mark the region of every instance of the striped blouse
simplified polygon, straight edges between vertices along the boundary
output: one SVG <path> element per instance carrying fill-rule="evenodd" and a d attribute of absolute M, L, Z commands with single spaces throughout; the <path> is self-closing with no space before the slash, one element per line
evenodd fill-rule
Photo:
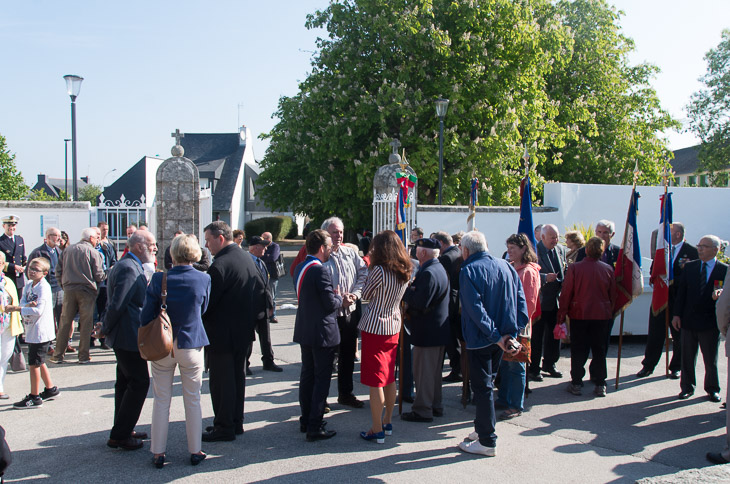
<path fill-rule="evenodd" d="M 400 303 L 407 286 L 407 282 L 400 282 L 392 272 L 384 270 L 382 266 L 373 266 L 370 271 L 362 293 L 362 298 L 370 301 L 364 311 L 357 328 L 370 334 L 383 335 L 393 335 L 400 332 L 401 324 L 401 312 Z"/>

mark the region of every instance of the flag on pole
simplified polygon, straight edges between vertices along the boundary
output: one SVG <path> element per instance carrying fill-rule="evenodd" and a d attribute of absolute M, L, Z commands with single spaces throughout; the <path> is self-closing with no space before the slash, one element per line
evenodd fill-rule
<path fill-rule="evenodd" d="M 669 295 L 669 286 L 673 281 L 673 261 L 671 255 L 672 248 L 670 227 L 672 222 L 672 206 L 671 197 L 672 193 L 667 193 L 665 187 L 665 194 L 660 197 L 661 203 L 661 213 L 660 222 L 657 239 L 657 245 L 650 279 L 653 286 L 652 305 L 652 313 L 656 316 L 663 310 L 667 308 Z"/>
<path fill-rule="evenodd" d="M 478 204 L 478 178 L 474 177 L 471 180 L 470 199 L 469 204 L 469 208 L 470 212 L 467 219 L 467 227 L 470 232 L 476 229 L 475 222 L 476 208 Z"/>
<path fill-rule="evenodd" d="M 410 206 L 412 195 L 412 191 L 409 195 L 409 189 L 414 187 L 417 180 L 416 174 L 411 174 L 405 171 L 401 172 L 396 172 L 397 183 L 399 187 L 397 199 L 396 222 L 396 231 L 405 246 L 407 246 L 408 242 L 406 231 L 406 214 L 405 209 Z"/>
<path fill-rule="evenodd" d="M 641 257 L 637 227 L 638 200 L 640 196 L 634 187 L 632 191 L 622 245 L 615 268 L 615 275 L 617 287 L 617 297 L 614 306 L 614 316 L 629 306 L 633 300 L 643 292 L 643 276 L 641 270 Z"/>
<path fill-rule="evenodd" d="M 529 174 L 522 179 L 520 187 L 520 195 L 521 199 L 520 206 L 520 217 L 517 232 L 525 234 L 533 246 L 533 249 L 537 250 L 537 242 L 534 235 L 534 229 L 532 213 L 531 186 Z"/>

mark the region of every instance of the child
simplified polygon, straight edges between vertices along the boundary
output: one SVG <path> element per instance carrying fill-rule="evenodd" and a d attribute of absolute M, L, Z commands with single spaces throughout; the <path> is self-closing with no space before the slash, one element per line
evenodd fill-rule
<path fill-rule="evenodd" d="M 28 270 L 28 276 L 30 280 L 26 283 L 18 306 L 6 306 L 6 312 L 16 311 L 21 313 L 25 329 L 25 340 L 29 344 L 28 359 L 30 370 L 31 392 L 22 400 L 13 404 L 14 409 L 35 408 L 42 406 L 44 400 L 53 398 L 60 393 L 57 387 L 53 385 L 48 369 L 44 361 L 50 343 L 55 337 L 51 288 L 45 277 L 50 269 L 50 262 L 42 256 L 31 261 Z M 43 392 L 39 392 L 41 378 L 46 386 Z"/>

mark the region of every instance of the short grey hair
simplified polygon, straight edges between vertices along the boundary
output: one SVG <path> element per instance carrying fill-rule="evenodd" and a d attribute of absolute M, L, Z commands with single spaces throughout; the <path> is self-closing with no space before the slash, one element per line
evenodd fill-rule
<path fill-rule="evenodd" d="M 486 252 L 488 247 L 486 239 L 483 233 L 476 231 L 472 231 L 465 234 L 462 238 L 460 243 L 461 247 L 466 249 L 470 254 L 474 254 L 480 252 Z"/>
<path fill-rule="evenodd" d="M 327 231 L 329 227 L 330 226 L 334 224 L 338 225 L 344 229 L 344 224 L 342 220 L 338 217 L 334 216 L 327 219 L 322 223 L 321 228 L 323 230 Z"/>
<path fill-rule="evenodd" d="M 610 233 L 615 233 L 615 223 L 612 221 L 604 219 L 601 219 L 603 220 L 599 220 L 596 224 L 596 227 L 601 226 L 605 227 L 605 228 L 609 229 Z"/>
<path fill-rule="evenodd" d="M 60 237 L 61 233 L 60 229 L 59 229 L 55 227 L 49 227 L 45 232 L 45 237 L 46 237 L 50 236 L 48 235 L 55 231 L 57 232 Z"/>
<path fill-rule="evenodd" d="M 715 248 L 720 248 L 722 244 L 722 240 L 718 237 L 714 235 L 710 234 L 706 235 L 705 235 L 701 238 L 705 238 L 710 240 Z"/>
<path fill-rule="evenodd" d="M 97 233 L 96 230 L 98 229 L 95 227 L 90 227 L 83 229 L 81 233 L 81 239 L 83 240 L 90 241 L 91 237 L 95 237 Z"/>
<path fill-rule="evenodd" d="M 134 245 L 139 244 L 139 243 L 146 244 L 146 238 L 144 232 L 145 231 L 140 231 L 138 230 L 133 233 L 129 238 L 127 242 L 127 246 L 131 249 Z"/>
<path fill-rule="evenodd" d="M 546 233 L 548 229 L 552 229 L 553 230 L 559 235 L 559 230 L 557 226 L 553 224 L 543 224 L 541 227 L 541 238 Z"/>
<path fill-rule="evenodd" d="M 440 253 L 440 249 L 434 249 L 422 247 L 417 247 L 417 253 L 420 252 L 424 252 L 428 254 L 429 258 L 430 258 L 434 259 L 439 257 Z"/>

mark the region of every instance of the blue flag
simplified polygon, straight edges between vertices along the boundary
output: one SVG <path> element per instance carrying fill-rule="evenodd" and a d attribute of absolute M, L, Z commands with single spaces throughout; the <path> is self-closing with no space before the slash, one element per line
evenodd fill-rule
<path fill-rule="evenodd" d="M 525 234 L 533 246 L 533 249 L 537 250 L 537 242 L 534 235 L 534 229 L 532 213 L 531 186 L 529 176 L 526 176 L 521 183 L 520 189 L 521 193 L 520 216 L 518 228 L 517 232 Z"/>

